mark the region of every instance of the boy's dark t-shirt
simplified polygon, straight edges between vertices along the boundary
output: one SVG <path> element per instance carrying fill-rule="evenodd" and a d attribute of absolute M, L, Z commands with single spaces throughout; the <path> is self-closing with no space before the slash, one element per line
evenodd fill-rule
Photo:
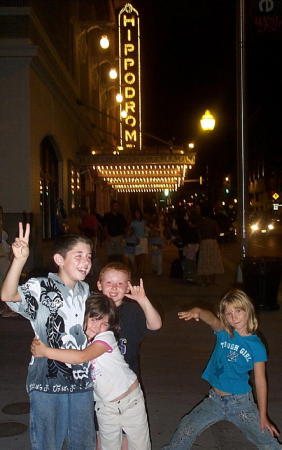
<path fill-rule="evenodd" d="M 147 328 L 146 323 L 145 315 L 141 307 L 134 301 L 125 298 L 122 304 L 118 308 L 120 328 L 119 337 L 119 348 L 129 366 L 137 375 L 139 377 L 140 373 L 139 360 L 139 348 L 145 333 L 149 331 Z"/>

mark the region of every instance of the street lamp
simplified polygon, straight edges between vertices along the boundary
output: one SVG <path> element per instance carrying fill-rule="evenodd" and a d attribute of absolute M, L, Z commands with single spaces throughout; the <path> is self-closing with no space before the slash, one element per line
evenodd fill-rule
<path fill-rule="evenodd" d="M 214 117 L 209 110 L 206 110 L 202 117 L 201 116 L 200 122 L 202 130 L 206 133 L 214 130 L 216 121 Z M 209 164 L 207 164 L 206 167 L 206 181 L 208 192 L 208 198 L 209 204 L 212 208 L 213 204 L 213 194 L 211 190 L 211 186 L 209 180 L 210 175 L 209 172 Z"/>
<path fill-rule="evenodd" d="M 200 121 L 203 131 L 210 131 L 214 130 L 216 121 L 215 120 L 214 116 L 211 114 L 209 110 L 206 110 L 204 115 L 202 116 Z"/>

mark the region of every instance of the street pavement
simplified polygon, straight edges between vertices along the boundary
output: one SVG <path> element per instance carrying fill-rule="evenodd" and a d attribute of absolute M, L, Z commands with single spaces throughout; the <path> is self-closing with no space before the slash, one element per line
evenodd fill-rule
<path fill-rule="evenodd" d="M 164 275 L 158 276 L 148 273 L 144 278 L 145 288 L 148 296 L 158 309 L 163 317 L 163 328 L 157 333 L 147 335 L 141 348 L 141 360 L 142 382 L 145 393 L 150 424 L 153 450 L 160 450 L 162 446 L 168 442 L 180 418 L 202 399 L 208 393 L 208 384 L 200 378 L 214 344 L 214 338 L 210 328 L 200 322 L 183 322 L 178 319 L 177 312 L 188 309 L 194 304 L 213 309 L 223 293 L 235 283 L 239 257 L 238 247 L 234 244 L 223 244 L 221 247 L 224 260 L 225 274 L 218 277 L 216 286 L 206 287 L 188 284 L 183 280 L 170 278 L 169 271 L 171 261 L 177 257 L 177 249 L 173 246 L 168 246 L 164 253 Z M 0 450 L 30 450 L 28 430 L 28 397 L 25 391 L 26 370 L 29 359 L 29 347 L 33 334 L 29 323 L 21 318 L 0 318 L 0 336 L 1 340 L 0 355 L 1 360 L 0 383 Z M 278 428 L 282 431 L 282 392 L 281 385 L 282 363 L 282 335 L 281 330 L 282 308 L 274 311 L 258 311 L 260 330 L 267 344 L 269 359 L 267 370 L 269 383 L 269 415 Z M 220 449 L 224 450 L 255 449 L 235 427 L 227 422 L 219 422 L 201 434 L 195 443 L 193 449 L 211 450 Z M 95 264 L 95 269 L 88 281 L 94 286 L 98 270 L 105 262 L 104 250 L 99 247 Z M 24 425 L 27 429 L 19 434 L 15 434 L 16 428 Z M 277 297 L 278 303 L 282 304 L 282 288 Z"/>

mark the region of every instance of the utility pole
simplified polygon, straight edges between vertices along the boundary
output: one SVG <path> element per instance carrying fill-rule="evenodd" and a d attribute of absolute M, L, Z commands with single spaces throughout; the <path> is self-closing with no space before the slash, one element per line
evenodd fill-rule
<path fill-rule="evenodd" d="M 245 0 L 240 0 L 239 4 L 237 41 L 237 168 L 238 190 L 238 214 L 240 246 L 240 254 L 241 262 L 247 257 L 247 220 L 248 198 L 247 171 L 248 173 L 247 162 L 246 135 L 246 92 L 245 69 L 245 47 L 246 43 L 245 30 Z M 238 272 L 238 281 L 242 281 L 242 270 L 240 264 Z"/>

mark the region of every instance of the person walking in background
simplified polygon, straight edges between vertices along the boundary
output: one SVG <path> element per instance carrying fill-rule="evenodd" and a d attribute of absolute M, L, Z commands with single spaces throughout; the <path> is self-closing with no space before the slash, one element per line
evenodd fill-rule
<path fill-rule="evenodd" d="M 81 230 L 80 231 L 81 221 L 81 217 L 80 210 L 77 208 L 73 208 L 68 216 L 67 221 L 67 234 L 80 234 Z"/>
<path fill-rule="evenodd" d="M 0 291 L 3 282 L 8 271 L 11 261 L 11 247 L 8 241 L 8 234 L 4 229 L 0 230 L 0 285 Z M 5 303 L 1 302 L 0 309 L 0 313 L 1 317 L 16 317 L 19 315 L 12 311 Z"/>
<path fill-rule="evenodd" d="M 204 286 L 215 285 L 215 275 L 224 273 L 220 249 L 217 241 L 219 234 L 218 226 L 216 222 L 212 217 L 212 212 L 207 208 L 202 208 L 202 215 L 198 225 L 200 243 L 198 259 L 197 272 L 201 279 L 201 285 Z"/>
<path fill-rule="evenodd" d="M 111 204 L 111 211 L 105 214 L 103 220 L 104 230 L 106 242 L 106 249 L 109 261 L 119 259 L 117 260 L 122 260 L 123 256 L 123 239 L 127 226 L 127 222 L 124 216 L 120 211 L 120 206 L 118 200 L 113 200 Z"/>
<path fill-rule="evenodd" d="M 150 245 L 151 263 L 153 273 L 155 273 L 159 276 L 162 275 L 163 261 L 163 255 L 164 241 L 161 237 L 161 233 L 159 228 L 153 227 L 150 232 L 149 243 Z"/>
<path fill-rule="evenodd" d="M 123 253 L 125 264 L 129 265 L 133 274 L 136 270 L 135 258 L 135 255 L 136 247 L 139 243 L 139 239 L 135 234 L 133 229 L 130 225 L 125 232 L 124 240 Z"/>
<path fill-rule="evenodd" d="M 184 241 L 183 256 L 183 278 L 189 283 L 194 283 L 197 270 L 197 261 L 199 246 L 199 239 L 198 228 L 196 224 L 189 219 L 186 233 Z"/>
<path fill-rule="evenodd" d="M 11 248 L 10 244 L 8 242 L 8 235 L 6 231 L 2 229 L 1 231 L 0 240 L 0 289 L 2 284 L 8 270 L 10 264 Z"/>
<path fill-rule="evenodd" d="M 131 223 L 131 227 L 133 228 L 135 234 L 139 240 L 139 244 L 137 245 L 135 250 L 136 266 L 138 277 L 142 277 L 145 272 L 146 262 L 148 251 L 148 228 L 146 222 L 140 209 L 136 208 L 133 212 L 133 218 Z"/>
<path fill-rule="evenodd" d="M 267 384 L 265 372 L 265 364 L 267 360 L 266 349 L 259 337 L 255 334 L 258 326 L 252 302 L 244 292 L 238 289 L 232 289 L 220 300 L 218 318 L 210 311 L 196 307 L 184 312 L 178 313 L 180 319 L 189 320 L 193 319 L 197 321 L 201 320 L 210 326 L 216 335 L 216 345 L 202 376 L 211 386 L 208 396 L 188 414 L 183 417 L 168 446 L 163 447 L 163 450 L 189 450 L 200 433 L 212 425 L 222 420 L 229 421 L 239 428 L 246 438 L 260 449 L 274 450 L 282 447 L 276 438 L 280 433 L 270 421 L 267 412 Z M 249 373 L 253 369 L 258 406 L 254 402 L 251 386 L 249 382 Z"/>
<path fill-rule="evenodd" d="M 43 342 L 54 348 L 71 348 L 81 349 L 85 348 L 87 341 L 83 328 L 85 305 L 86 300 L 89 295 L 89 285 L 83 281 L 90 272 L 92 244 L 88 238 L 75 235 L 61 235 L 55 243 L 53 258 L 58 268 L 58 273 L 49 273 L 48 277 L 32 278 L 19 287 L 20 275 L 29 255 L 29 244 L 30 224 L 26 225 L 25 232 L 21 222 L 19 228 L 19 235 L 12 245 L 14 258 L 2 286 L 1 299 L 6 302 L 10 308 L 29 320 L 36 336 Z M 52 359 L 32 359 L 28 369 L 27 386 L 30 402 L 30 435 L 32 450 L 41 450 L 62 449 L 65 441 L 68 449 L 85 450 L 94 450 L 96 440 L 94 424 L 93 393 L 92 382 L 87 364 L 64 364 Z"/>
<path fill-rule="evenodd" d="M 84 327 L 89 341 L 88 347 L 82 350 L 74 349 L 66 350 L 50 348 L 45 345 L 39 340 L 34 338 L 31 348 L 34 357 L 44 357 L 64 363 L 75 365 L 90 361 L 91 374 L 93 380 L 96 404 L 95 405 L 99 428 L 99 438 L 102 450 L 120 450 L 122 443 L 122 430 L 126 433 L 129 449 L 140 450 L 151 450 L 148 423 L 143 394 L 136 375 L 129 367 L 121 354 L 116 341 L 115 334 L 119 328 L 118 321 L 118 313 L 113 300 L 100 293 L 96 293 L 86 300 L 85 321 Z"/>
<path fill-rule="evenodd" d="M 98 231 L 101 226 L 95 214 L 91 213 L 89 213 L 87 208 L 81 208 L 80 211 L 81 218 L 81 222 L 79 227 L 80 229 L 80 233 L 86 236 L 92 240 L 93 246 L 93 251 L 95 254 L 97 245 Z"/>

